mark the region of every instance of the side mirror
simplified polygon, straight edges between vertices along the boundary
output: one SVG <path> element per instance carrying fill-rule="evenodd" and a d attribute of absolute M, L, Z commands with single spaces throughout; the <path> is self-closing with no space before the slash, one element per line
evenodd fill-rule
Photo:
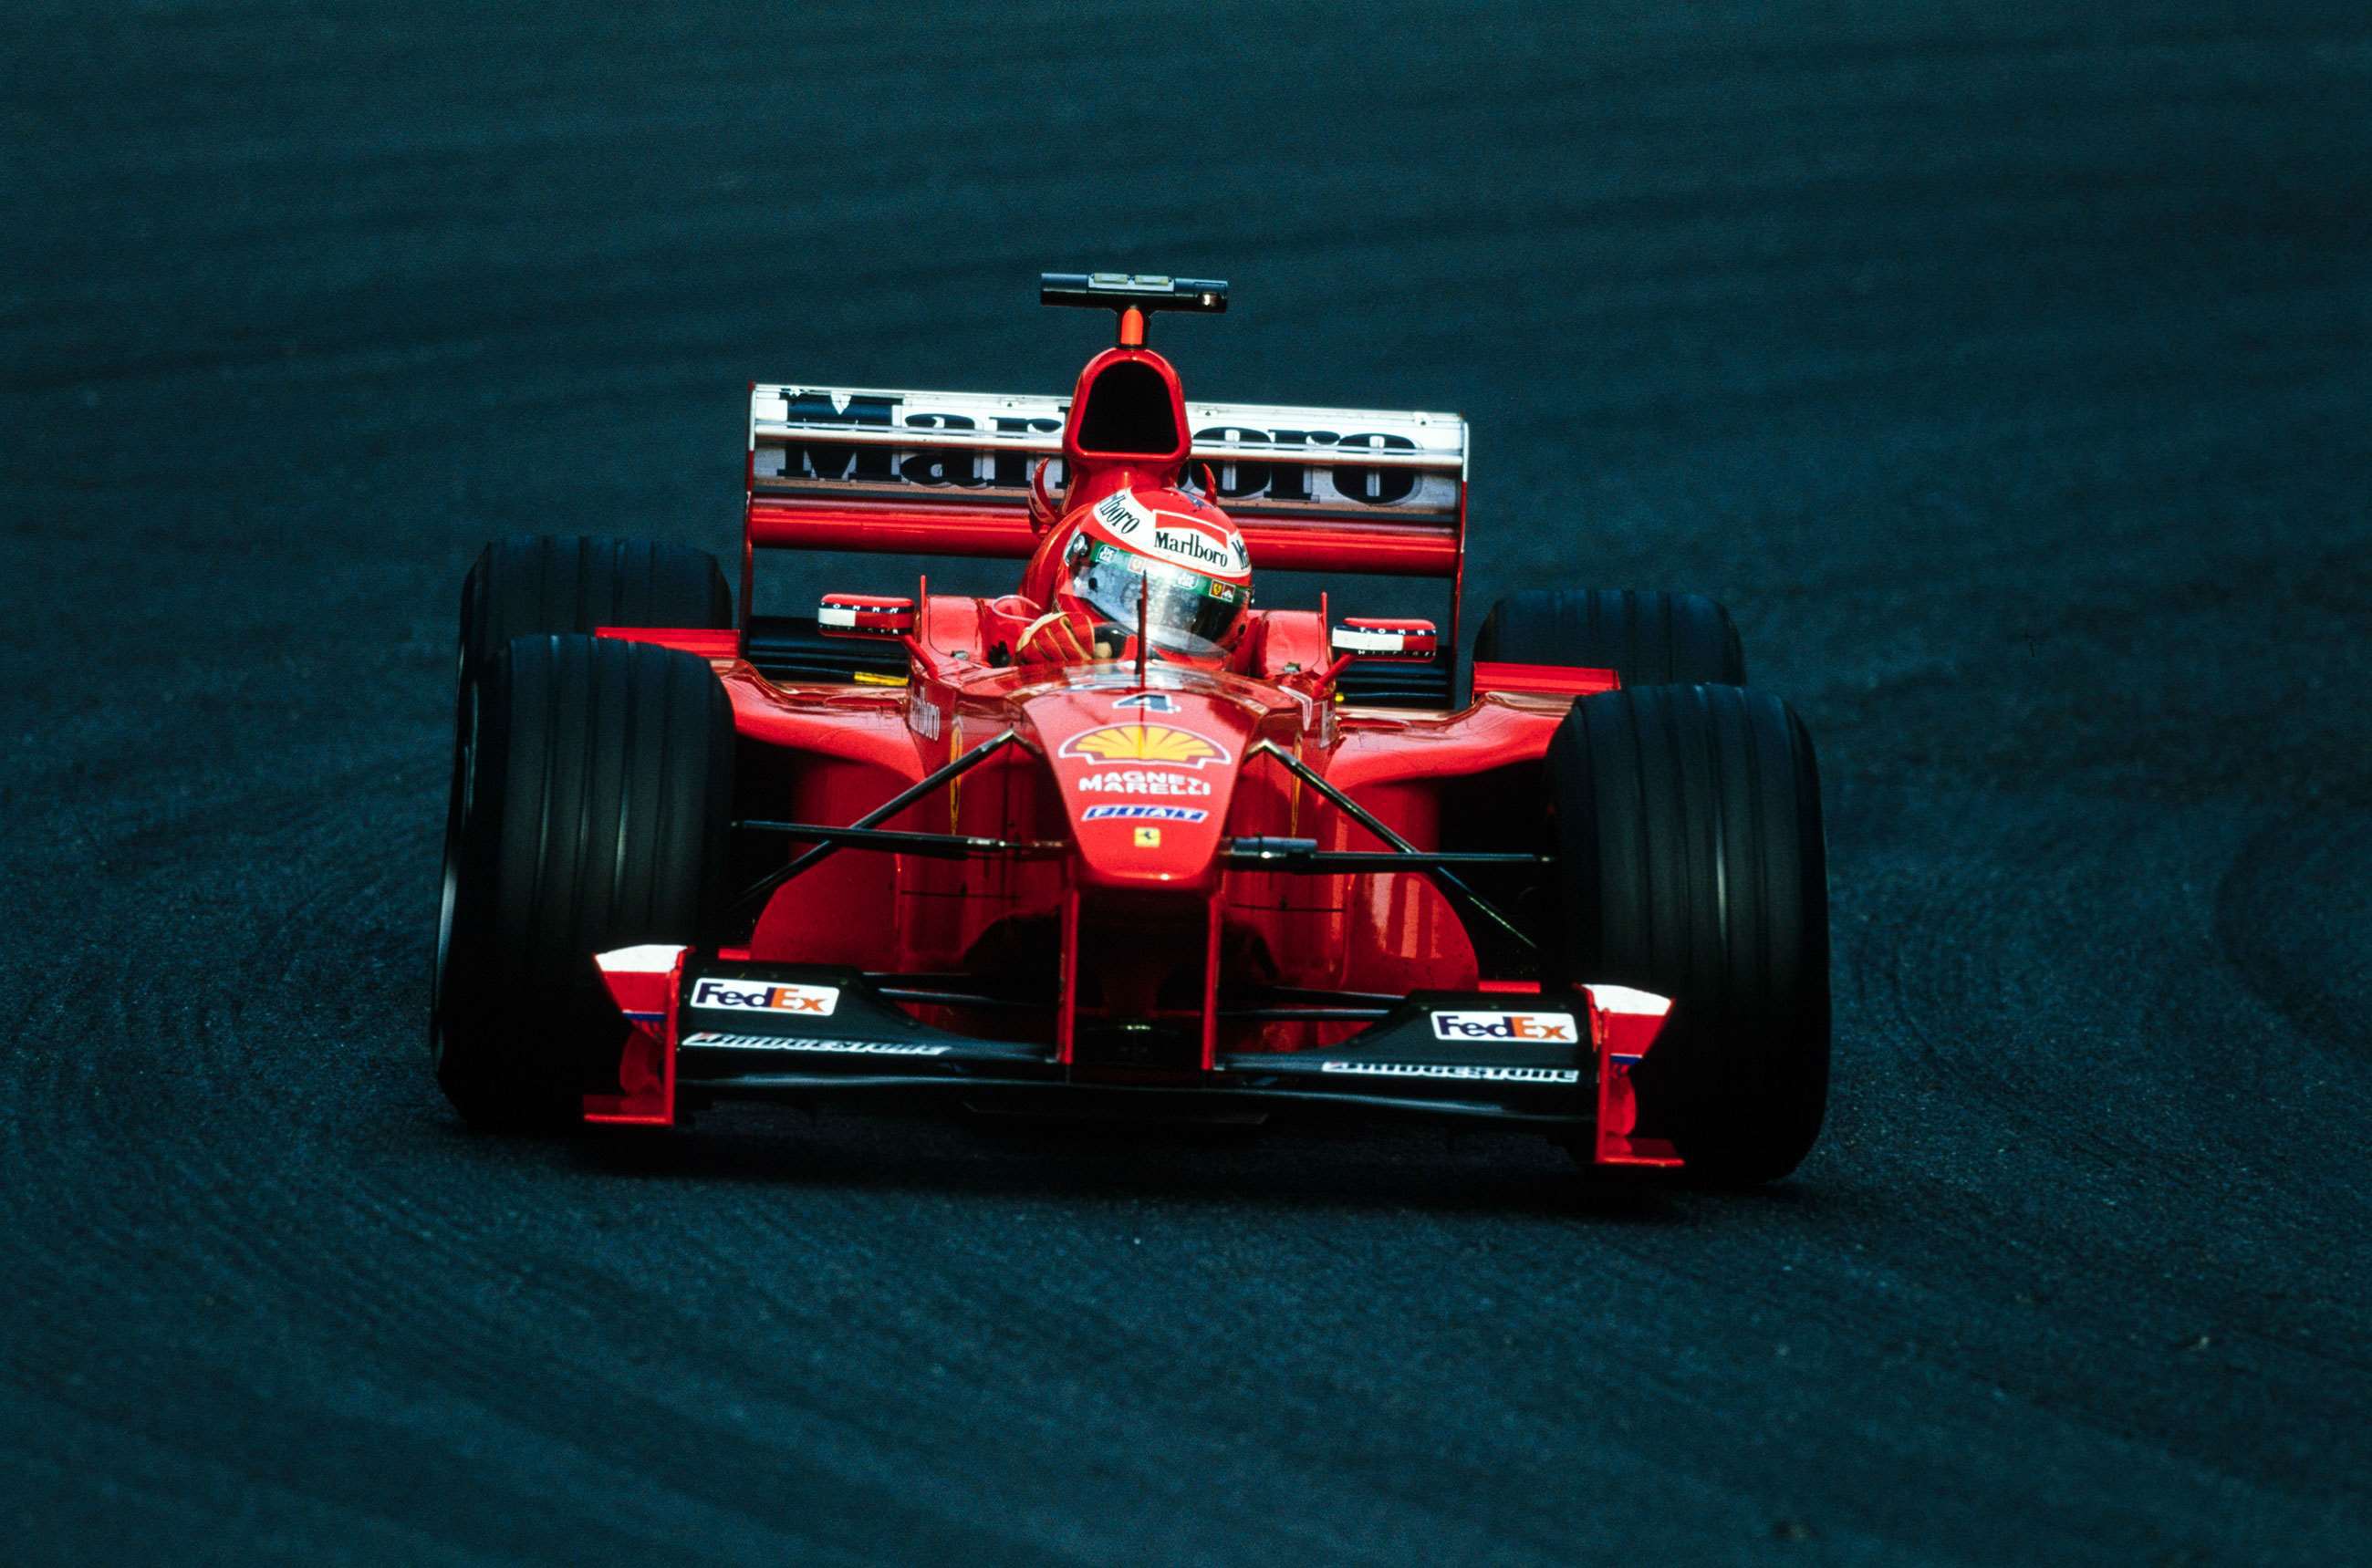
<path fill-rule="evenodd" d="M 1423 662 L 1434 660 L 1438 655 L 1439 636 L 1436 623 L 1428 620 L 1406 619 L 1348 618 L 1331 630 L 1331 649 L 1342 659 Z"/>
<path fill-rule="evenodd" d="M 912 598 L 858 594 L 825 594 L 820 600 L 818 620 L 822 635 L 896 641 L 912 635 L 916 625 L 915 602 Z"/>

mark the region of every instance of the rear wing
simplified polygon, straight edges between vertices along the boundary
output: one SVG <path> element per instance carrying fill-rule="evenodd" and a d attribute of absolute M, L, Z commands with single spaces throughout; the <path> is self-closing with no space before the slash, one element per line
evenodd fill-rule
<path fill-rule="evenodd" d="M 1058 490 L 1064 478 L 1061 442 L 1069 398 L 755 385 L 750 397 L 747 527 L 749 547 L 1026 558 L 1039 542 L 1027 505 L 1033 470 L 1049 461 L 1048 489 Z M 1457 414 L 1188 402 L 1192 474 L 1207 463 L 1218 502 L 1239 526 L 1255 567 L 1459 578 L 1462 555 L 1468 436 L 1466 422 Z"/>

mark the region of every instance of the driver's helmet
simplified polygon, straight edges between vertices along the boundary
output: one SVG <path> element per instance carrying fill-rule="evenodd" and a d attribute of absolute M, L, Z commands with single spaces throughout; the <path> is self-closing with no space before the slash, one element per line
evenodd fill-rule
<path fill-rule="evenodd" d="M 1056 571 L 1055 606 L 1120 628 L 1125 639 L 1136 635 L 1141 613 L 1152 649 L 1189 658 L 1218 657 L 1229 649 L 1245 626 L 1251 599 L 1250 563 L 1240 535 L 1218 507 L 1177 489 L 1120 489 L 1073 513 Z"/>

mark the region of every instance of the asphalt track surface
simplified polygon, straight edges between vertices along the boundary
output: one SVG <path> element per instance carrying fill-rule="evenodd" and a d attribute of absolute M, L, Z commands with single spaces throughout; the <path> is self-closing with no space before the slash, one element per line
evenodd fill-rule
<path fill-rule="evenodd" d="M 1590 14 L 1174 7 L 1088 26 L 1065 7 L 668 8 L 9 6 L 0 167 L 0 761 L 13 1049 L 0 1118 L 0 1501 L 12 1558 L 94 1561 L 2362 1562 L 2371 1555 L 2372 938 L 2372 23 L 2361 5 L 1623 4 Z M 1795 1180 L 1747 1196 L 1589 1186 L 1535 1142 L 1397 1130 L 1235 1138 L 719 1115 L 654 1158 L 465 1134 L 431 1086 L 422 1040 L 459 579 L 483 538 L 541 529 L 640 533 L 732 548 L 746 380 L 1059 390 L 1100 329 L 1030 303 L 1038 269 L 1098 263 L 1231 276 L 1234 313 L 1161 328 L 1195 392 L 1252 400 L 1462 408 L 1476 422 L 1477 605 L 1520 582 L 1707 588 L 1735 607 L 1759 681 L 1797 703 L 1823 747 L 1835 907 L 1839 1080 L 1827 1137 Z"/>

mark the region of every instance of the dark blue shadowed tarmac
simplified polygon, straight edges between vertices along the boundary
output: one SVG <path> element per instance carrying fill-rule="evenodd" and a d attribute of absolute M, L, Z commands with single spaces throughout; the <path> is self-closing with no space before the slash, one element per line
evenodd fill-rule
<path fill-rule="evenodd" d="M 2325 1562 L 2372 1557 L 2372 21 L 2360 3 L 1613 5 L 1574 10 L 1178 6 L 1088 25 L 1085 7 L 298 6 L 15 6 L 0 29 L 0 786 L 14 1070 L 0 1106 L 0 1492 L 12 1556 L 52 1561 Z M 1828 1136 L 1795 1181 L 1750 1196 L 1582 1187 L 1555 1150 L 1498 1135 L 1013 1133 L 927 1122 L 719 1117 L 652 1162 L 465 1135 L 432 1087 L 422 1041 L 459 576 L 482 539 L 529 530 L 634 532 L 733 549 L 748 380 L 1060 390 L 1104 329 L 1031 303 L 1039 269 L 1085 264 L 1231 277 L 1235 309 L 1157 332 L 1203 396 L 1465 410 L 1476 424 L 1474 606 L 1522 583 L 1705 588 L 1734 607 L 1758 680 L 1796 702 L 1823 748 L 1834 884 L 1839 1082 Z"/>

